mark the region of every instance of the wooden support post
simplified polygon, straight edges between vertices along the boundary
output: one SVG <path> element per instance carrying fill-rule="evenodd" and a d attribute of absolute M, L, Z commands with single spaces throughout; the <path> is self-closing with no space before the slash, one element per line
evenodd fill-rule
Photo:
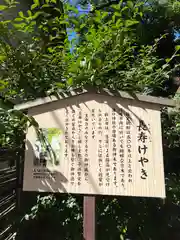
<path fill-rule="evenodd" d="M 95 197 L 93 196 L 84 196 L 83 209 L 83 234 L 84 240 L 95 240 L 95 210 L 96 212 L 95 205 Z"/>

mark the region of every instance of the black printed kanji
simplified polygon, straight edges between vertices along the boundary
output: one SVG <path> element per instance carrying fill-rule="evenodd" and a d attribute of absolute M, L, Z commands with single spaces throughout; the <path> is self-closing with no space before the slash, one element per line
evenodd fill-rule
<path fill-rule="evenodd" d="M 140 120 L 139 123 L 138 129 L 139 131 L 144 130 L 142 131 L 147 131 L 148 129 L 146 125 L 143 120 Z"/>
<path fill-rule="evenodd" d="M 138 141 L 140 141 L 144 143 L 145 143 L 145 142 L 147 139 L 147 134 L 146 136 L 145 132 L 140 132 L 138 136 Z"/>

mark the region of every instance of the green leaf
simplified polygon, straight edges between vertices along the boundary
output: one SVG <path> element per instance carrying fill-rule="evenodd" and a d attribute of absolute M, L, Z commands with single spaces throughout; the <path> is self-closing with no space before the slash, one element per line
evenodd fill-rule
<path fill-rule="evenodd" d="M 31 6 L 31 10 L 33 10 L 37 7 L 39 6 L 36 4 L 32 4 Z"/>
<path fill-rule="evenodd" d="M 24 18 L 24 15 L 22 11 L 21 11 L 17 14 L 22 18 Z"/>
<path fill-rule="evenodd" d="M 6 88 L 8 84 L 8 82 L 4 80 L 0 80 L 0 89 L 2 90 Z"/>
<path fill-rule="evenodd" d="M 80 29 L 82 29 L 87 25 L 85 24 L 81 24 L 80 27 Z"/>
<path fill-rule="evenodd" d="M 166 58 L 168 59 L 165 59 L 166 63 L 168 63 L 172 60 L 170 58 Z"/>
<path fill-rule="evenodd" d="M 73 78 L 69 78 L 67 81 L 67 83 L 70 87 L 71 86 L 73 82 Z"/>
<path fill-rule="evenodd" d="M 62 20 L 61 22 L 60 20 L 60 24 L 64 24 L 68 25 L 70 23 L 66 20 Z"/>
<path fill-rule="evenodd" d="M 127 1 L 127 6 L 132 9 L 134 6 L 133 2 L 131 1 Z"/>
<path fill-rule="evenodd" d="M 39 11 L 37 12 L 33 15 L 33 19 L 36 19 L 38 16 L 43 14 L 43 11 Z"/>
<path fill-rule="evenodd" d="M 120 240 L 124 240 L 124 238 L 122 234 L 120 236 Z"/>
<path fill-rule="evenodd" d="M 114 4 L 110 6 L 116 10 L 120 10 L 120 5 L 118 4 Z"/>
<path fill-rule="evenodd" d="M 8 7 L 4 5 L 0 5 L 0 11 L 6 10 Z"/>
<path fill-rule="evenodd" d="M 120 17 L 121 17 L 121 13 L 117 12 L 115 12 L 114 15 Z"/>
<path fill-rule="evenodd" d="M 143 12 L 139 12 L 140 17 L 143 17 Z"/>
<path fill-rule="evenodd" d="M 176 45 L 178 46 L 175 46 L 176 51 L 180 50 L 180 45 Z"/>
<path fill-rule="evenodd" d="M 121 12 L 123 12 L 129 8 L 126 6 L 122 8 Z"/>
<path fill-rule="evenodd" d="M 164 64 L 162 67 L 163 71 L 164 70 L 169 66 L 168 64 Z"/>
<path fill-rule="evenodd" d="M 5 26 L 7 24 L 11 22 L 11 20 L 5 20 L 2 22 L 0 22 L 1 23 Z"/>
<path fill-rule="evenodd" d="M 27 12 L 29 17 L 33 16 L 32 15 L 32 13 L 29 9 Z"/>
<path fill-rule="evenodd" d="M 15 18 L 14 21 L 17 22 L 22 22 L 24 20 L 21 18 Z"/>
<path fill-rule="evenodd" d="M 96 58 L 92 60 L 92 67 L 96 69 L 99 68 L 102 62 L 100 58 Z"/>
<path fill-rule="evenodd" d="M 49 4 L 44 4 L 43 3 L 42 8 L 49 8 L 50 7 Z"/>
<path fill-rule="evenodd" d="M 26 25 L 26 23 L 19 23 L 17 24 L 13 24 L 14 27 L 20 30 L 22 30 Z"/>
<path fill-rule="evenodd" d="M 37 4 L 35 5 L 40 6 L 40 4 L 39 0 L 33 0 L 34 4 Z"/>
<path fill-rule="evenodd" d="M 6 56 L 2 55 L 0 55 L 0 62 L 5 60 L 6 58 Z"/>
<path fill-rule="evenodd" d="M 76 26 L 80 25 L 79 24 L 79 22 L 75 19 L 71 19 L 71 22 Z"/>
<path fill-rule="evenodd" d="M 94 82 L 98 85 L 101 85 L 101 81 L 102 80 L 98 79 Z M 91 80 L 93 80 L 92 78 Z"/>
<path fill-rule="evenodd" d="M 155 66 L 154 62 L 153 64 L 151 64 L 147 66 L 146 65 L 146 70 L 151 71 L 152 71 Z"/>
<path fill-rule="evenodd" d="M 68 6 L 67 9 L 69 11 L 71 11 L 77 14 L 79 13 L 78 9 L 76 7 L 72 6 Z"/>
<path fill-rule="evenodd" d="M 118 19 L 116 23 L 116 27 L 119 28 L 121 26 L 122 26 L 123 23 L 121 18 L 119 19 Z"/>
<path fill-rule="evenodd" d="M 103 20 L 108 14 L 108 12 L 104 12 L 101 17 L 102 17 Z"/>
<path fill-rule="evenodd" d="M 56 85 L 56 86 L 60 88 L 64 88 L 65 84 L 64 86 L 64 83 L 57 82 Z"/>
<path fill-rule="evenodd" d="M 125 26 L 128 27 L 135 25 L 139 23 L 139 21 L 133 20 L 126 20 L 125 22 Z"/>
<path fill-rule="evenodd" d="M 5 3 L 9 5 L 11 4 L 11 0 L 4 0 Z"/>

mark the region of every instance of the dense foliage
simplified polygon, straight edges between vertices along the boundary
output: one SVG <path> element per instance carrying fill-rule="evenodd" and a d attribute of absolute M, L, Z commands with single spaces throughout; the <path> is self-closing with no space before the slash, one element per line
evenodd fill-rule
<path fill-rule="evenodd" d="M 23 133 L 27 123 L 35 126 L 36 123 L 25 115 L 17 111 L 7 110 L 12 107 L 7 105 L 7 101 L 23 101 L 63 91 L 78 86 L 90 85 L 99 88 L 104 87 L 148 94 L 162 95 L 172 97 L 178 88 L 179 54 L 179 45 L 174 39 L 174 32 L 179 30 L 180 6 L 178 1 L 168 1 L 164 3 L 149 0 L 147 5 L 142 1 L 119 1 L 115 4 L 100 7 L 99 3 L 94 5 L 93 11 L 87 15 L 79 14 L 76 8 L 55 0 L 40 1 L 36 0 L 28 11 L 12 15 L 15 11 L 17 3 L 13 0 L 5 0 L 5 4 L 0 6 L 0 94 L 6 100 L 5 104 L 1 104 L 0 119 L 0 146 L 17 147 L 23 140 Z M 179 222 L 179 173 L 180 167 L 179 162 L 180 144 L 180 118 L 178 109 L 172 111 L 162 110 L 164 155 L 165 163 L 167 197 L 165 201 L 155 199 L 133 198 L 123 198 L 97 197 L 97 239 L 109 240 L 130 238 L 134 240 L 145 239 L 177 239 Z M 21 223 L 18 228 L 18 239 L 75 239 L 82 239 L 82 196 L 63 196 L 54 195 L 37 197 L 32 194 L 23 194 L 21 213 Z M 68 40 L 67 32 L 73 30 L 80 36 L 75 42 Z M 39 232 L 42 227 L 44 232 Z"/>

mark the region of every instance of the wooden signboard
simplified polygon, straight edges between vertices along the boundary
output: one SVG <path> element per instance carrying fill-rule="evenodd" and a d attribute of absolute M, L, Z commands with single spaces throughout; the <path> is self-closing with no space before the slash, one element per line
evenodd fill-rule
<path fill-rule="evenodd" d="M 160 110 L 160 104 L 172 105 L 172 102 L 165 100 L 160 100 L 151 97 L 139 96 L 135 99 L 126 93 L 120 93 L 121 96 L 113 95 L 108 92 L 95 93 L 90 91 L 83 91 L 65 96 L 61 99 L 53 98 L 40 99 L 33 102 L 17 106 L 16 109 L 28 109 L 28 114 L 34 117 L 42 130 L 44 138 L 43 144 L 38 137 L 33 127 L 29 128 L 27 133 L 25 159 L 23 190 L 28 191 L 55 192 L 66 193 L 102 195 L 135 196 L 165 198 L 165 190 L 163 160 L 162 145 Z"/>

